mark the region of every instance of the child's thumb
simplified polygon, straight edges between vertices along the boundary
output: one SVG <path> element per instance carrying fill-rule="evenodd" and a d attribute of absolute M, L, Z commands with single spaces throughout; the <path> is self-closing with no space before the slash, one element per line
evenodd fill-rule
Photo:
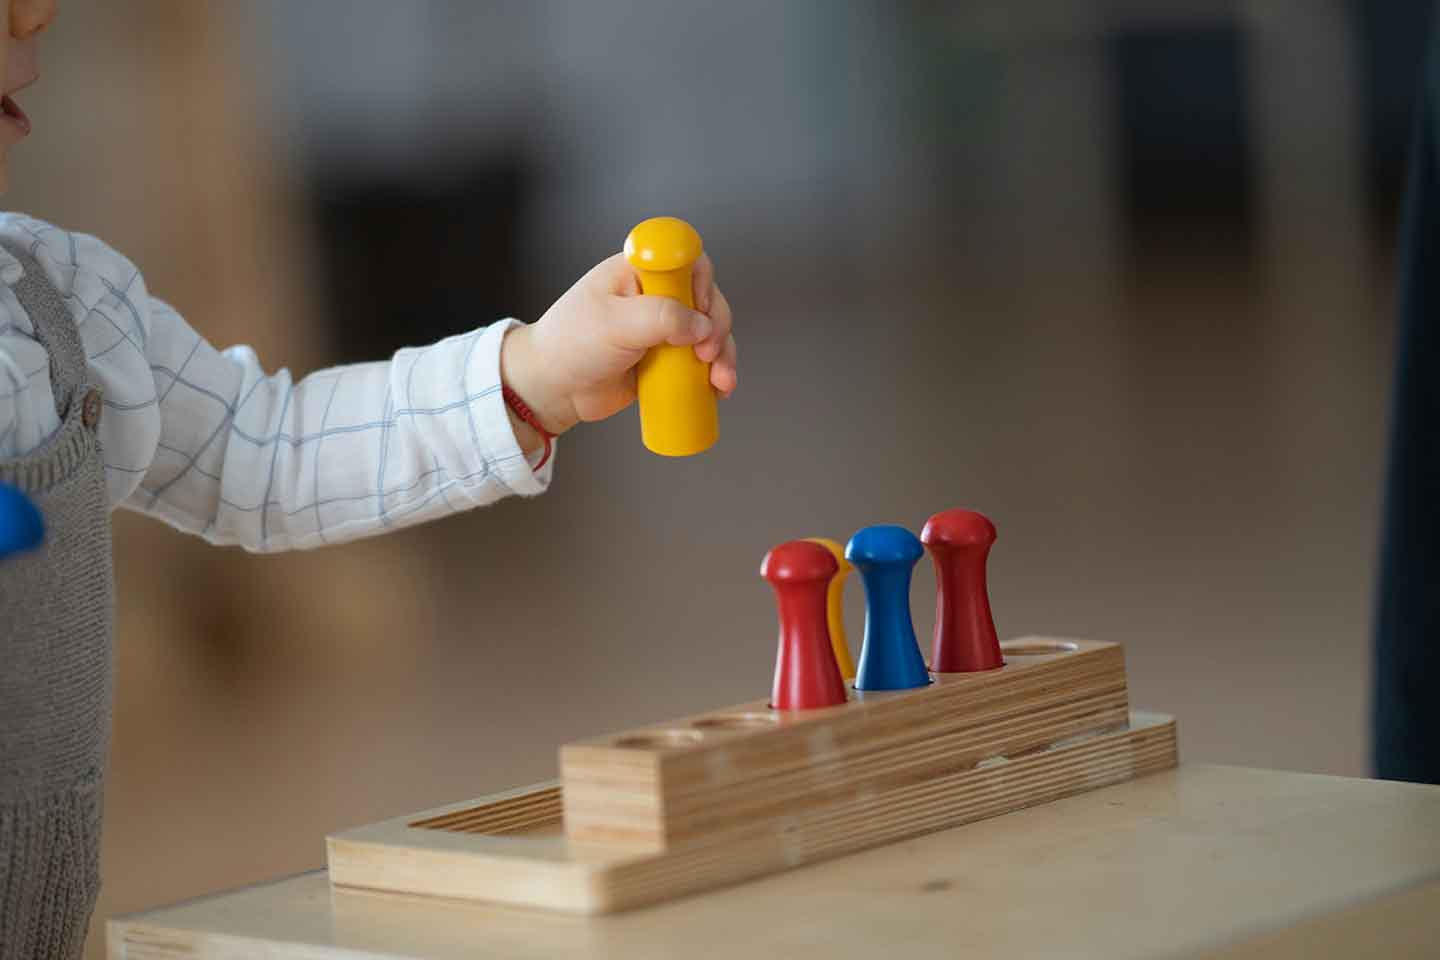
<path fill-rule="evenodd" d="M 601 292 L 612 295 L 629 296 L 639 295 L 641 291 L 640 279 L 634 267 L 630 265 L 623 253 L 617 253 L 594 266 L 589 275 L 589 279 L 599 287 Z"/>
<path fill-rule="evenodd" d="M 645 296 L 611 298 L 614 307 L 611 330 L 618 344 L 628 349 L 646 349 L 660 344 L 691 345 L 704 340 L 713 331 L 713 323 L 709 317 L 687 307 L 679 301 L 668 297 Z"/>

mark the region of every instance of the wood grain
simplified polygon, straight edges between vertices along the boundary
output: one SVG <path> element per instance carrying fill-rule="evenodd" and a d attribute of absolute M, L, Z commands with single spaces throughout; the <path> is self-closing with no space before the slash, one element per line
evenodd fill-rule
<path fill-rule="evenodd" d="M 1124 728 L 1129 710 L 1122 650 L 1117 644 L 1028 638 L 1006 645 L 1007 665 L 996 670 L 966 674 L 933 674 L 933 684 L 913 690 L 864 694 L 851 690 L 848 703 L 823 709 L 781 712 L 757 701 L 563 746 L 560 760 L 566 833 L 575 841 L 629 843 L 657 850 L 770 819 L 851 802 L 970 769 L 987 758 L 1015 755 L 1077 735 Z"/>
<path fill-rule="evenodd" d="M 412 826 L 417 822 L 451 822 L 524 803 L 556 806 L 562 786 L 546 783 L 349 831 L 328 838 L 330 877 L 335 885 L 596 914 L 626 909 L 1009 812 L 1169 768 L 1176 764 L 1175 724 L 1168 716 L 1136 713 L 1125 729 L 1075 738 L 1011 758 L 1001 756 L 948 776 L 871 794 L 863 800 L 766 820 L 665 850 L 648 850 L 629 845 L 577 843 L 564 837 L 558 817 L 516 833 L 480 834 Z"/>
<path fill-rule="evenodd" d="M 586 914 L 627 909 L 993 816 L 1173 767 L 1177 763 L 1174 721 L 1166 716 L 1130 714 L 1121 647 L 1102 642 L 1027 638 L 1004 645 L 1008 664 L 979 674 L 936 674 L 926 688 L 876 694 L 855 693 L 842 705 L 807 711 L 774 711 L 762 700 L 570 744 L 560 750 L 561 779 L 337 834 L 328 839 L 330 877 L 339 886 L 529 906 Z"/>

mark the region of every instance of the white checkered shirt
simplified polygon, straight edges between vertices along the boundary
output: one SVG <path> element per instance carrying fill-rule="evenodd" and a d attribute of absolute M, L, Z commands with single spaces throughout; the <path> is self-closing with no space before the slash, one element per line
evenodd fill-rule
<path fill-rule="evenodd" d="M 502 337 L 516 321 L 508 320 L 419 349 L 401 350 L 390 361 L 329 368 L 294 383 L 286 369 L 267 375 L 247 346 L 219 351 L 194 332 L 173 308 L 150 295 L 135 265 L 100 241 L 19 214 L 0 214 L 0 234 L 27 246 L 70 306 L 88 356 L 91 383 L 103 390 L 104 408 L 99 431 L 111 504 L 151 514 L 217 544 L 237 544 L 255 552 L 302 548 L 349 540 L 492 502 L 510 494 L 535 495 L 548 488 L 554 458 L 537 472 L 517 445 L 501 395 L 499 356 Z M 48 359 L 11 287 L 23 273 L 20 263 L 0 248 L 0 459 L 26 454 L 41 448 L 60 426 L 52 397 Z"/>

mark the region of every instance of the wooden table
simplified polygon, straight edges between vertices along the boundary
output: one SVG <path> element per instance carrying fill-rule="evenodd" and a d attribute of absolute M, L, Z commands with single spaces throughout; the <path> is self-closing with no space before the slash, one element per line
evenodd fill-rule
<path fill-rule="evenodd" d="M 788 958 L 967 957 L 1415 957 L 1440 955 L 1440 787 L 1202 765 L 1186 765 L 1174 771 L 706 894 L 624 914 L 586 918 L 331 888 L 322 871 L 109 921 L 111 958 L 461 958 L 784 957 Z"/>

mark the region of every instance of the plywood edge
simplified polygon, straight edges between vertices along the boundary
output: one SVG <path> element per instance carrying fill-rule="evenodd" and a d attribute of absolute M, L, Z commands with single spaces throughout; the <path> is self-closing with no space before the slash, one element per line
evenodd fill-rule
<path fill-rule="evenodd" d="M 1004 668 L 976 673 L 934 674 L 931 685 L 902 691 L 850 692 L 847 703 L 817 710 L 779 712 L 758 700 L 564 745 L 560 752 L 565 832 L 576 842 L 635 844 L 655 849 L 687 843 L 705 833 L 718 832 L 785 813 L 795 806 L 819 807 L 972 765 L 989 755 L 1035 747 L 1074 735 L 1124 727 L 1129 707 L 1122 647 L 1111 643 L 1030 637 L 1004 645 L 1009 659 Z"/>
<path fill-rule="evenodd" d="M 635 846 L 575 843 L 559 833 L 506 836 L 413 827 L 412 823 L 555 790 L 553 781 L 398 818 L 328 838 L 331 883 L 342 887 L 542 908 L 577 914 L 605 913 L 632 908 L 996 816 L 1174 767 L 1178 761 L 1173 717 L 1135 711 L 1124 729 L 1066 737 L 1043 747 L 988 758 L 971 769 L 730 830 L 665 850 L 646 850 Z"/>
<path fill-rule="evenodd" d="M 519 849 L 497 855 L 485 849 L 486 838 L 458 834 L 470 842 L 457 849 L 441 849 L 427 843 L 425 834 L 445 832 L 410 829 L 388 841 L 361 841 L 336 837 L 326 840 L 330 880 L 334 886 L 416 894 L 434 897 L 540 907 L 574 913 L 592 913 L 600 909 L 603 901 L 597 886 L 594 867 L 582 861 L 523 855 Z"/>
<path fill-rule="evenodd" d="M 1084 661 L 1117 659 L 1114 664 L 1104 664 L 1101 673 L 1112 673 L 1124 680 L 1123 647 L 1114 642 L 1034 636 L 1026 636 L 1001 644 L 1006 649 L 1064 647 L 1055 653 L 1014 656 L 1000 670 L 971 673 L 932 674 L 936 682 L 930 686 L 912 690 L 859 692 L 851 690 L 851 698 L 846 704 L 812 710 L 776 713 L 764 699 L 705 710 L 699 713 L 655 722 L 639 727 L 589 737 L 563 745 L 560 754 L 589 759 L 597 752 L 611 757 L 616 740 L 691 728 L 697 720 L 749 715 L 769 715 L 775 723 L 707 731 L 717 746 L 730 747 L 758 739 L 773 741 L 777 729 L 803 736 L 806 728 L 829 724 L 854 712 L 886 712 L 918 702 L 956 697 L 969 700 L 982 695 L 985 687 L 1023 682 L 1026 675 L 1066 661 L 1068 670 L 1079 668 Z M 669 747 L 659 742 L 648 755 L 662 759 L 696 753 L 698 744 L 681 740 Z M 626 755 L 627 762 L 634 762 L 633 755 Z"/>
<path fill-rule="evenodd" d="M 540 906 L 572 912 L 593 912 L 598 902 L 591 863 L 572 858 L 562 837 L 470 833 L 415 825 L 554 793 L 558 810 L 559 781 L 550 780 L 393 818 L 328 836 L 326 842 L 330 881 L 336 886 L 392 892 L 401 891 L 435 897 Z"/>
<path fill-rule="evenodd" d="M 728 832 L 609 867 L 606 877 L 603 912 L 626 910 L 739 882 L 994 817 L 1167 770 L 1178 766 L 1175 718 L 1165 714 L 1137 712 L 1124 730 L 1078 736 L 1014 757 L 993 757 L 972 770 L 907 788 L 879 793 L 860 804 L 845 804 L 801 813 L 783 820 Z"/>
<path fill-rule="evenodd" d="M 430 821 L 480 808 L 488 808 L 502 803 L 529 798 L 548 793 L 558 794 L 562 786 L 558 779 L 551 779 L 469 799 L 431 808 L 344 830 L 327 836 L 327 840 L 332 839 L 363 841 L 389 836 L 395 830 L 408 828 L 413 824 Z"/>
<path fill-rule="evenodd" d="M 247 936 L 200 930 L 183 930 L 117 919 L 106 922 L 107 960 L 172 960 L 203 957 L 220 959 L 293 957 L 297 960 L 354 960 L 361 955 L 347 947 L 308 943 L 302 945 L 286 944 L 280 947 L 269 936 Z M 407 954 L 364 952 L 364 960 L 407 960 Z"/>

